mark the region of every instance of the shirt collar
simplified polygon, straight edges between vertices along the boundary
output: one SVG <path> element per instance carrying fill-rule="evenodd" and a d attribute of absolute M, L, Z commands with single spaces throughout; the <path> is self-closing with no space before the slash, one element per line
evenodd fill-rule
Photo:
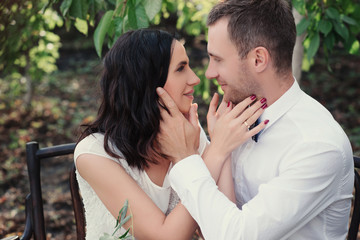
<path fill-rule="evenodd" d="M 294 76 L 294 82 L 290 88 L 277 100 L 275 102 L 265 109 L 264 113 L 260 116 L 260 121 L 263 121 L 267 119 L 269 120 L 269 122 L 263 130 L 262 132 L 266 130 L 268 128 L 284 115 L 287 112 L 300 100 L 302 95 L 303 95 L 303 91 L 301 89 Z"/>

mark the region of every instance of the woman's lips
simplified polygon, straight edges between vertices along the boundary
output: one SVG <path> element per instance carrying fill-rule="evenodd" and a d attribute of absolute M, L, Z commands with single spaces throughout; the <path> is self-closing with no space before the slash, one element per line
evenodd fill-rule
<path fill-rule="evenodd" d="M 189 98 L 193 99 L 194 97 L 193 96 L 194 90 L 192 90 L 184 94 L 183 95 Z"/>

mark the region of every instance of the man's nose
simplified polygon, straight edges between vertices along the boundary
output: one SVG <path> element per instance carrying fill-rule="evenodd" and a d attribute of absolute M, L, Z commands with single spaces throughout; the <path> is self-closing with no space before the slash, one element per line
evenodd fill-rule
<path fill-rule="evenodd" d="M 216 70 L 211 62 L 212 61 L 210 61 L 206 71 L 205 74 L 206 78 L 209 79 L 216 79 L 218 75 L 217 71 Z"/>

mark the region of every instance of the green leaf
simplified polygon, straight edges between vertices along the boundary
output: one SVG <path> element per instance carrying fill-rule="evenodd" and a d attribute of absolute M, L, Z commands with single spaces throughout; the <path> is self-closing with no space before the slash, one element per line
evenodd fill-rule
<path fill-rule="evenodd" d="M 333 32 L 330 33 L 330 34 L 326 36 L 324 40 L 324 44 L 330 52 L 331 52 L 335 44 L 335 36 Z"/>
<path fill-rule="evenodd" d="M 79 31 L 85 35 L 87 35 L 88 31 L 88 25 L 86 21 L 87 20 L 79 19 L 81 18 L 76 18 L 76 20 L 74 24 L 74 25 Z"/>
<path fill-rule="evenodd" d="M 63 0 L 63 1 L 60 7 L 60 10 L 64 17 L 65 16 L 66 16 L 70 7 L 72 3 L 72 0 Z"/>
<path fill-rule="evenodd" d="M 312 38 L 311 38 L 309 47 L 307 51 L 307 54 L 308 60 L 312 59 L 315 55 L 319 48 L 320 44 L 320 36 L 318 32 L 316 32 Z"/>
<path fill-rule="evenodd" d="M 136 8 L 135 12 L 137 20 L 137 28 L 147 28 L 149 26 L 149 22 L 144 6 L 141 4 L 139 4 Z"/>
<path fill-rule="evenodd" d="M 113 21 L 114 23 L 115 28 L 115 32 L 114 41 L 116 41 L 118 37 L 122 35 L 123 31 L 123 22 L 124 24 L 123 18 L 119 17 L 115 17 Z"/>
<path fill-rule="evenodd" d="M 308 19 L 304 17 L 297 25 L 296 27 L 297 35 L 299 36 L 303 34 L 307 29 L 309 27 L 310 23 L 309 19 Z"/>
<path fill-rule="evenodd" d="M 122 221 L 125 217 L 127 212 L 128 206 L 128 200 L 126 199 L 122 208 L 119 213 L 120 218 Z"/>
<path fill-rule="evenodd" d="M 130 227 L 124 234 L 119 237 L 119 239 L 125 239 L 125 237 L 127 237 L 128 232 L 129 234 L 130 229 Z"/>
<path fill-rule="evenodd" d="M 126 222 L 130 220 L 131 216 L 130 214 L 128 217 L 127 215 L 124 219 L 123 218 L 119 224 L 119 226 L 121 226 L 126 223 Z"/>
<path fill-rule="evenodd" d="M 73 1 L 70 7 L 69 14 L 73 17 L 75 17 L 80 18 L 85 20 L 86 18 L 87 13 L 89 6 L 88 2 L 85 0 L 76 0 L 74 1 Z"/>
<path fill-rule="evenodd" d="M 332 28 L 333 27 L 331 22 L 327 20 L 323 19 L 321 20 L 320 20 L 319 24 L 319 28 L 320 32 L 321 32 L 326 36 L 328 35 Z"/>
<path fill-rule="evenodd" d="M 350 54 L 357 55 L 360 53 L 359 50 L 359 41 L 357 40 L 355 36 L 351 36 L 349 39 L 344 45 L 345 48 Z"/>
<path fill-rule="evenodd" d="M 102 46 L 104 41 L 105 36 L 110 26 L 111 21 L 113 13 L 113 10 L 110 10 L 106 12 L 100 21 L 94 33 L 94 43 L 98 56 L 101 57 L 102 50 Z"/>
<path fill-rule="evenodd" d="M 292 0 L 292 4 L 295 9 L 299 12 L 299 14 L 304 16 L 306 13 L 306 2 L 303 0 Z"/>
<path fill-rule="evenodd" d="M 334 28 L 337 33 L 346 41 L 348 40 L 349 36 L 349 31 L 345 25 L 345 24 L 337 22 L 334 22 Z"/>
<path fill-rule="evenodd" d="M 136 29 L 138 28 L 137 23 L 136 14 L 136 10 L 135 6 L 131 0 L 129 0 L 127 4 L 128 8 L 127 17 L 128 15 L 128 25 L 130 29 Z"/>
<path fill-rule="evenodd" d="M 360 44 L 358 40 L 354 41 L 349 51 L 350 54 L 359 55 L 360 51 Z"/>
<path fill-rule="evenodd" d="M 152 21 L 156 15 L 156 14 L 160 12 L 162 5 L 162 0 L 144 0 L 143 3 L 143 4 L 145 8 L 146 13 L 149 20 Z"/>
<path fill-rule="evenodd" d="M 337 9 L 331 7 L 329 8 L 325 11 L 325 13 L 328 17 L 337 21 L 340 21 L 340 15 Z"/>
<path fill-rule="evenodd" d="M 342 14 L 341 16 L 340 14 L 340 17 L 342 21 L 347 23 L 351 25 L 356 25 L 358 24 L 356 20 L 348 16 Z"/>

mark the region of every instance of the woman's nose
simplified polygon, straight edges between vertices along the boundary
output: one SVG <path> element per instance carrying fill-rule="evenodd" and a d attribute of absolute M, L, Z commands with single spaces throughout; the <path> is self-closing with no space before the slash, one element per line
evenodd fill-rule
<path fill-rule="evenodd" d="M 188 83 L 188 84 L 192 86 L 194 85 L 194 86 L 199 84 L 200 82 L 200 78 L 195 74 L 193 70 L 191 70 L 192 72 L 192 76 L 189 78 Z"/>

